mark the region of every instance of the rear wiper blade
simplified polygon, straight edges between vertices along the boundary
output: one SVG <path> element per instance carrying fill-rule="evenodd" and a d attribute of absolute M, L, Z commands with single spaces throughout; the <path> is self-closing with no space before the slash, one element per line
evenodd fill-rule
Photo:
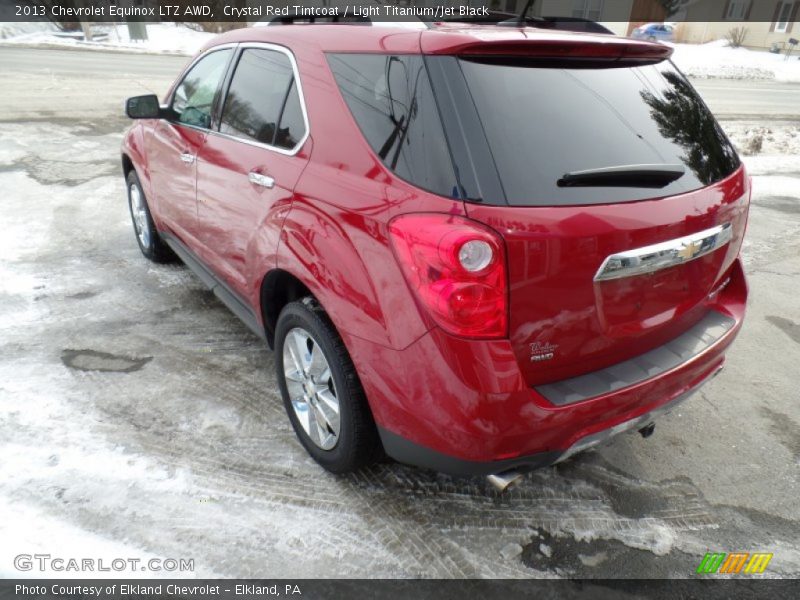
<path fill-rule="evenodd" d="M 565 174 L 557 182 L 558 187 L 572 187 L 589 186 L 661 188 L 678 179 L 685 174 L 685 166 L 678 164 L 640 164 L 598 168 L 571 172 Z"/>

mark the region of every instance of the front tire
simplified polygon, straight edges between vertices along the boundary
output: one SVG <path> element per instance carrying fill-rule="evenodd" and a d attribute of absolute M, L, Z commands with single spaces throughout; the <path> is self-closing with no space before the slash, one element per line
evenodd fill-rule
<path fill-rule="evenodd" d="M 275 342 L 277 377 L 286 410 L 298 438 L 307 451 L 322 467 L 334 473 L 346 473 L 374 463 L 381 455 L 381 446 L 375 425 L 364 392 L 350 357 L 341 339 L 324 311 L 311 297 L 285 305 L 277 322 Z"/>
<path fill-rule="evenodd" d="M 159 263 L 173 262 L 176 257 L 160 236 L 156 228 L 150 212 L 147 200 L 136 172 L 132 170 L 126 178 L 129 209 L 138 245 L 143 255 L 151 261 Z"/>

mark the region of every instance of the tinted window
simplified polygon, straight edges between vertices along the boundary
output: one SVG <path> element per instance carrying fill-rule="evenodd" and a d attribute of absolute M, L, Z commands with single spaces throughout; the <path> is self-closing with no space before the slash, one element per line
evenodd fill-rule
<path fill-rule="evenodd" d="M 457 188 L 450 158 L 437 107 L 434 101 L 424 63 L 420 56 L 363 55 L 329 55 L 329 63 L 345 100 L 367 141 L 384 164 L 402 178 L 420 187 L 445 196 L 457 196 Z"/>
<path fill-rule="evenodd" d="M 267 144 L 292 149 L 305 133 L 305 125 L 292 67 L 289 58 L 281 52 L 263 49 L 244 49 L 236 67 L 224 105 L 220 127 L 221 132 Z"/>
<path fill-rule="evenodd" d="M 458 60 L 478 112 L 509 204 L 522 205 L 556 205 L 610 203 L 657 197 L 690 191 L 713 183 L 732 173 L 739 166 L 739 159 L 715 120 L 686 79 L 669 62 L 632 68 L 549 68 L 516 62 L 491 63 L 472 60 Z M 557 182 L 565 173 L 613 166 L 676 163 L 686 165 L 685 175 L 660 189 L 627 187 L 558 187 Z"/>
<path fill-rule="evenodd" d="M 205 128 L 210 126 L 213 103 L 226 69 L 227 64 L 232 52 L 231 48 L 213 52 L 198 61 L 191 69 L 177 87 L 173 96 L 171 107 L 178 122 Z"/>
<path fill-rule="evenodd" d="M 294 148 L 303 136 L 305 132 L 305 124 L 296 82 L 293 81 L 286 100 L 276 138 L 274 145 L 285 148 Z"/>

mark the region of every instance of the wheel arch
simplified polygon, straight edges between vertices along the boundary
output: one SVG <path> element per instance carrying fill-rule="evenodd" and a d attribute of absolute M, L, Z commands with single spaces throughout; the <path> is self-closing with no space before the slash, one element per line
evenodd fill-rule
<path fill-rule="evenodd" d="M 269 347 L 274 350 L 275 332 L 278 318 L 283 307 L 289 303 L 307 296 L 312 296 L 319 301 L 305 284 L 297 277 L 288 271 L 280 268 L 275 268 L 266 273 L 262 281 L 260 289 L 260 307 L 264 330 Z"/>
<path fill-rule="evenodd" d="M 144 143 L 144 130 L 141 123 L 135 123 L 125 134 L 123 138 L 120 150 L 120 158 L 123 175 L 126 179 L 130 172 L 135 172 L 147 196 L 152 198 L 148 166 Z"/>
<path fill-rule="evenodd" d="M 123 176 L 127 179 L 129 173 L 134 170 L 134 166 L 133 162 L 126 152 L 121 153 L 121 161 L 123 173 Z"/>

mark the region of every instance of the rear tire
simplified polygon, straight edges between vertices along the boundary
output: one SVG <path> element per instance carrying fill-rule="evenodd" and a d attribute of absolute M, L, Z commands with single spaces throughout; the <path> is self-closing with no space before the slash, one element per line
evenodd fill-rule
<path fill-rule="evenodd" d="M 176 257 L 160 236 L 153 221 L 146 197 L 135 170 L 131 170 L 126 177 L 128 203 L 137 242 L 143 255 L 150 260 L 157 263 L 164 263 L 176 261 Z"/>
<path fill-rule="evenodd" d="M 363 390 L 351 359 L 340 337 L 322 308 L 310 296 L 285 306 L 278 319 L 275 340 L 275 361 L 278 381 L 286 410 L 297 436 L 308 453 L 325 469 L 334 473 L 346 473 L 374 463 L 382 456 L 382 449 L 376 427 Z"/>

